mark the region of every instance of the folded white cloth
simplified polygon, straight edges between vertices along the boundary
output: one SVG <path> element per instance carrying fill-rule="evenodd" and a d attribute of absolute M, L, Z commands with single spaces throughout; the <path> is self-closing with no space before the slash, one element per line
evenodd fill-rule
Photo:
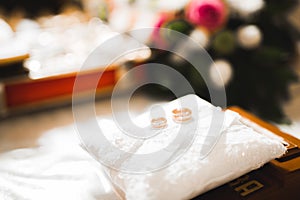
<path fill-rule="evenodd" d="M 35 148 L 19 149 L 5 153 L 0 155 L 0 200 L 7 200 L 56 200 L 115 200 L 117 198 L 113 191 L 109 181 L 103 171 L 101 166 L 86 152 L 79 146 L 79 141 L 73 126 L 67 126 L 48 131 L 39 141 L 40 146 Z"/>

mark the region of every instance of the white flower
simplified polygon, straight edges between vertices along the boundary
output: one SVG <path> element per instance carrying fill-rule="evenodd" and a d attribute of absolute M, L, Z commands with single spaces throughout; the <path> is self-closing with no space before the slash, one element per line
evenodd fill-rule
<path fill-rule="evenodd" d="M 221 88 L 227 85 L 230 81 L 232 79 L 233 73 L 232 65 L 226 60 L 220 59 L 216 60 L 215 60 L 213 64 L 211 66 L 209 70 L 209 74 L 213 84 L 214 84 L 215 87 L 220 88 Z"/>
<path fill-rule="evenodd" d="M 190 37 L 202 47 L 204 48 L 208 46 L 209 41 L 209 37 L 207 33 L 200 29 L 195 29 L 190 35 Z"/>
<path fill-rule="evenodd" d="M 0 42 L 4 42 L 13 37 L 14 34 L 12 29 L 9 24 L 4 21 L 4 20 L 0 18 Z"/>
<path fill-rule="evenodd" d="M 259 46 L 262 40 L 262 34 L 260 30 L 257 26 L 253 25 L 247 25 L 239 28 L 237 32 L 237 39 L 240 45 L 245 48 L 247 49 L 251 49 L 255 48 Z"/>
<path fill-rule="evenodd" d="M 157 6 L 159 9 L 166 10 L 178 10 L 183 9 L 188 2 L 190 0 L 163 0 L 161 1 L 157 1 Z"/>
<path fill-rule="evenodd" d="M 236 12 L 243 17 L 247 17 L 252 14 L 260 10 L 264 7 L 264 0 L 226 0 L 226 1 L 231 9 L 235 12 Z"/>

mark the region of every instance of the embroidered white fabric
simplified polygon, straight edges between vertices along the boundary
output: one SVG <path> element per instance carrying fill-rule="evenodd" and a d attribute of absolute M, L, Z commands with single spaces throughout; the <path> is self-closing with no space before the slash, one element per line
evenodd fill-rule
<path fill-rule="evenodd" d="M 193 143 L 183 156 L 167 167 L 152 173 L 142 174 L 131 174 L 107 169 L 109 177 L 104 174 L 101 167 L 85 152 L 79 146 L 80 142 L 76 136 L 73 125 L 55 129 L 45 134 L 38 143 L 41 147 L 15 150 L 0 155 L 0 198 L 9 200 L 18 199 L 85 199 L 92 200 L 101 199 L 114 200 L 119 198 L 113 193 L 109 179 L 121 190 L 120 194 L 128 200 L 177 199 L 189 199 L 195 196 L 227 182 L 261 166 L 268 161 L 281 155 L 286 151 L 279 138 L 269 137 L 270 133 L 260 127 L 255 127 L 255 131 L 241 123 L 240 116 L 235 113 L 226 111 L 222 130 L 222 134 L 215 147 L 207 157 L 200 159 L 200 153 L 207 128 L 212 119 L 212 112 L 213 106 L 203 100 L 197 99 L 200 110 L 198 114 L 199 122 L 197 127 L 191 128 L 196 118 L 194 110 L 193 114 L 194 121 L 187 123 L 185 131 L 195 131 L 196 135 Z M 175 136 L 179 125 L 173 122 L 168 113 L 178 105 L 176 101 L 163 105 L 168 121 L 168 127 L 153 137 L 141 142 L 121 132 L 113 120 L 109 119 L 99 119 L 99 124 L 105 134 L 106 138 L 117 147 L 122 150 L 140 154 L 154 152 L 167 145 Z M 149 129 L 149 112 L 135 119 L 136 124 Z M 132 158 L 121 158 L 120 166 L 126 165 Z M 188 103 L 183 105 L 192 108 Z"/>
<path fill-rule="evenodd" d="M 120 194 L 124 199 L 131 200 L 139 199 L 140 200 L 172 199 L 174 200 L 189 199 L 234 179 L 250 171 L 258 168 L 273 159 L 279 157 L 285 153 L 286 149 L 279 139 L 269 137 L 256 131 L 242 123 L 238 114 L 231 111 L 224 111 L 217 109 L 217 113 L 224 113 L 224 122 L 220 121 L 222 125 L 220 137 L 213 149 L 208 156 L 201 158 L 201 152 L 204 147 L 204 139 L 212 122 L 214 121 L 213 110 L 216 111 L 215 107 L 196 96 L 199 110 L 197 114 L 193 109 L 193 119 L 198 114 L 198 119 L 189 123 L 198 123 L 195 129 L 189 129 L 190 125 L 185 123 L 186 131 L 195 131 L 195 138 L 192 144 L 182 156 L 172 164 L 164 168 L 150 173 L 138 174 L 128 173 L 109 168 L 106 169 L 110 175 L 112 181 L 118 189 L 122 191 Z M 173 122 L 170 116 L 166 116 L 168 120 L 168 127 L 156 135 L 141 142 L 136 139 L 122 133 L 112 120 L 99 119 L 99 123 L 107 139 L 120 149 L 138 154 L 145 154 L 157 151 L 162 148 L 166 147 L 176 136 L 176 132 L 180 125 Z M 189 95 L 162 106 L 166 113 L 171 113 L 171 110 L 177 105 L 179 100 L 185 105 L 191 106 L 188 99 L 196 97 L 193 95 Z M 135 120 L 139 125 L 149 129 L 149 113 L 146 113 Z M 133 158 L 127 157 L 122 159 L 116 168 L 124 166 L 128 166 Z M 128 126 L 126 130 L 131 130 Z"/>

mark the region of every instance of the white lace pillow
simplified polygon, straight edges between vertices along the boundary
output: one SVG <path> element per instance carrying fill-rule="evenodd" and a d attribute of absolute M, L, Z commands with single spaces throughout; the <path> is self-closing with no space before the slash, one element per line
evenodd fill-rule
<path fill-rule="evenodd" d="M 123 198 L 129 200 L 145 200 L 170 199 L 174 200 L 189 199 L 234 179 L 250 171 L 258 168 L 273 159 L 279 157 L 285 153 L 286 149 L 280 141 L 266 136 L 257 132 L 240 122 L 240 116 L 236 113 L 229 111 L 224 112 L 205 101 L 194 95 L 189 95 L 162 106 L 166 113 L 171 113 L 172 109 L 177 106 L 179 101 L 193 110 L 193 121 L 184 125 L 186 133 L 194 132 L 195 136 L 193 142 L 181 157 L 168 166 L 162 167 L 161 169 L 147 173 L 127 173 L 117 169 L 134 164 L 134 157 L 128 157 L 120 161 L 116 169 L 106 168 L 112 181 L 118 189 Z M 106 138 L 120 149 L 142 155 L 153 152 L 165 147 L 176 138 L 176 131 L 180 125 L 173 122 L 171 116 L 166 116 L 168 121 L 168 127 L 153 137 L 146 139 L 141 142 L 136 142 L 136 139 L 124 134 L 120 131 L 112 120 L 100 120 L 100 125 L 104 131 Z M 217 137 L 216 143 L 210 143 L 210 145 L 214 145 L 207 156 L 203 156 L 203 151 L 206 147 L 205 139 L 208 134 L 212 134 Z M 135 120 L 147 130 L 149 122 L 149 112 Z M 212 123 L 215 127 L 221 125 L 219 130 L 220 134 L 209 133 Z M 224 120 L 216 121 L 215 116 L 216 114 L 224 117 Z M 191 104 L 190 99 L 196 99 L 197 105 Z M 195 111 L 195 106 L 199 108 L 199 112 Z M 197 126 L 193 126 L 196 122 Z"/>

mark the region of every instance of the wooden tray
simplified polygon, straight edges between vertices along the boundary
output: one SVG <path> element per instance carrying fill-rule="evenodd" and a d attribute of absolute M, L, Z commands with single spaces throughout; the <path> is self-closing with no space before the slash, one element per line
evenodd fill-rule
<path fill-rule="evenodd" d="M 0 67 L 6 67 L 4 66 L 9 65 L 15 63 L 22 62 L 26 59 L 29 58 L 29 54 L 19 54 L 21 55 L 16 55 L 12 57 L 0 57 Z"/>

